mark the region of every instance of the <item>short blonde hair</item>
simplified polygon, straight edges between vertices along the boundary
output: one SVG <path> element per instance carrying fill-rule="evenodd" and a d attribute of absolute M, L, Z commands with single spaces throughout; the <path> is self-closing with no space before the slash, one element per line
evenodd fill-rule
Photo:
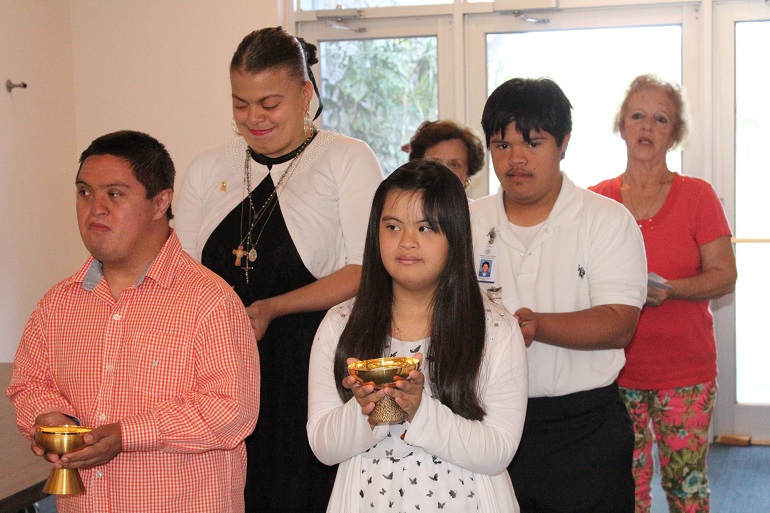
<path fill-rule="evenodd" d="M 686 140 L 689 130 L 689 120 L 684 92 L 680 85 L 672 82 L 667 82 L 652 74 L 645 74 L 637 77 L 632 81 L 627 90 L 620 108 L 615 117 L 613 131 L 618 134 L 624 127 L 625 117 L 628 113 L 630 96 L 638 92 L 648 89 L 657 89 L 665 93 L 674 106 L 674 124 L 671 135 L 673 142 L 672 148 L 680 145 Z"/>

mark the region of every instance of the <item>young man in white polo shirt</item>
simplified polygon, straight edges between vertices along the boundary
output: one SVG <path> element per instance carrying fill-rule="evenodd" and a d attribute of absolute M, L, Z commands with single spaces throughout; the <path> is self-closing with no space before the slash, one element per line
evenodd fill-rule
<path fill-rule="evenodd" d="M 530 397 L 522 442 L 509 470 L 522 512 L 632 513 L 634 509 L 634 483 L 631 472 L 633 433 L 627 411 L 617 392 L 616 378 L 625 361 L 623 350 L 633 335 L 646 294 L 646 263 L 641 234 L 634 220 L 622 205 L 575 186 L 559 168 L 571 136 L 571 104 L 557 84 L 549 79 L 511 79 L 500 86 L 489 96 L 481 121 L 494 168 L 501 185 L 499 192 L 471 204 L 477 266 L 482 261 L 490 261 L 490 275 L 478 279 L 486 293 L 517 316 L 528 345 Z"/>

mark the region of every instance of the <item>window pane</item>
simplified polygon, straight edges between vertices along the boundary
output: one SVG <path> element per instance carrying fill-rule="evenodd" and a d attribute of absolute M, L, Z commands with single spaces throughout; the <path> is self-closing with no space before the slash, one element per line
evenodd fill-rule
<path fill-rule="evenodd" d="M 770 238 L 770 208 L 766 192 L 770 186 L 765 145 L 770 138 L 770 103 L 767 98 L 767 84 L 770 79 L 770 72 L 763 52 L 756 50 L 770 47 L 770 22 L 747 22 L 735 24 L 736 81 L 735 86 L 736 121 L 736 172 L 735 183 L 736 235 L 742 238 Z M 770 338 L 764 323 L 770 279 L 768 264 L 770 260 L 770 243 L 744 243 L 737 245 L 736 253 L 739 276 L 736 288 L 736 331 L 737 399 L 739 403 L 770 404 L 770 374 L 767 370 L 767 363 L 770 359 Z"/>
<path fill-rule="evenodd" d="M 437 73 L 437 42 L 435 37 L 421 37 L 325 42 L 320 43 L 324 127 L 366 141 L 378 157 L 386 175 L 408 160 L 401 148 L 403 141 L 408 141 L 421 121 L 438 118 Z"/>
<path fill-rule="evenodd" d="M 301 0 L 300 5 L 300 9 L 304 11 L 338 9 L 352 9 L 381 7 L 406 6 L 434 5 L 435 4 L 451 4 L 454 0 Z"/>
<path fill-rule="evenodd" d="M 666 26 L 528 32 L 523 33 L 491 34 L 487 35 L 488 77 L 489 93 L 506 80 L 516 77 L 549 77 L 558 83 L 573 105 L 573 132 L 562 168 L 575 183 L 584 187 L 618 175 L 625 170 L 626 148 L 620 137 L 612 133 L 612 124 L 628 84 L 637 76 L 644 73 L 653 73 L 665 80 L 681 83 L 682 69 L 682 35 L 681 25 Z M 681 172 L 681 152 L 669 152 L 668 161 L 669 169 Z M 495 192 L 500 185 L 490 168 L 490 191 Z"/>

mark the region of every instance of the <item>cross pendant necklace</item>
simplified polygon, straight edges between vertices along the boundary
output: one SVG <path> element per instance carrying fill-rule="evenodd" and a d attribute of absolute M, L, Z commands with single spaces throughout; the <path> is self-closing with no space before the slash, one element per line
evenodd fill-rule
<path fill-rule="evenodd" d="M 251 270 L 254 268 L 250 266 L 249 267 L 248 262 L 247 262 L 245 266 L 242 267 L 245 273 L 245 281 L 248 286 L 249 283 L 249 270 Z"/>
<path fill-rule="evenodd" d="M 287 167 L 284 171 L 265 202 L 257 212 L 254 207 L 251 186 L 251 154 L 247 145 L 243 170 L 244 202 L 241 207 L 241 240 L 237 248 L 231 251 L 235 258 L 235 265 L 244 269 L 246 285 L 249 283 L 249 271 L 254 269 L 248 264 L 255 262 L 258 256 L 256 247 L 278 203 L 278 190 L 287 183 L 298 166 L 300 157 L 307 146 L 312 140 L 316 130 L 297 148 L 296 153 Z M 264 217 L 263 224 L 257 235 L 256 240 L 252 241 L 252 232 Z M 245 221 L 248 228 L 245 236 L 243 236 L 243 227 Z M 248 201 L 248 216 L 244 215 L 246 201 Z M 242 267 L 244 255 L 248 259 Z M 267 179 L 271 179 L 268 171 Z M 247 249 L 243 248 L 245 244 Z"/>
<path fill-rule="evenodd" d="M 233 250 L 232 253 L 236 256 L 235 263 L 236 266 L 241 266 L 241 263 L 242 257 L 247 255 L 247 253 L 244 249 L 242 245 L 239 245 L 238 248 Z"/>
<path fill-rule="evenodd" d="M 249 266 L 248 262 L 252 262 L 256 260 L 256 250 L 252 248 L 249 252 L 245 251 L 242 245 L 239 245 L 238 248 L 232 251 L 236 258 L 235 261 L 235 265 L 243 269 L 245 273 L 245 280 L 247 285 L 249 282 L 249 270 L 253 270 L 253 267 Z M 242 259 L 245 255 L 248 260 L 245 265 L 241 267 L 242 263 Z"/>

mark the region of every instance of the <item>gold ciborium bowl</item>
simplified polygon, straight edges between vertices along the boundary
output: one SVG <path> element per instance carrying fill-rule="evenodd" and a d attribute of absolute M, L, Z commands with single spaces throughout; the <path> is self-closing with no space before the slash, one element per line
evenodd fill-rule
<path fill-rule="evenodd" d="M 407 379 L 410 371 L 419 369 L 419 359 L 411 357 L 385 357 L 354 362 L 348 365 L 350 374 L 357 378 L 361 383 L 373 383 L 376 389 L 395 386 L 398 380 Z M 369 417 L 375 424 L 389 424 L 406 420 L 408 415 L 396 402 L 391 396 L 384 396 L 376 405 Z"/>
<path fill-rule="evenodd" d="M 34 441 L 48 453 L 56 454 L 60 456 L 77 450 L 84 445 L 83 435 L 93 430 L 89 427 L 68 425 L 61 426 L 41 426 L 36 429 Z M 43 489 L 46 494 L 80 494 L 85 490 L 83 482 L 77 469 L 53 469 L 50 474 Z"/>

